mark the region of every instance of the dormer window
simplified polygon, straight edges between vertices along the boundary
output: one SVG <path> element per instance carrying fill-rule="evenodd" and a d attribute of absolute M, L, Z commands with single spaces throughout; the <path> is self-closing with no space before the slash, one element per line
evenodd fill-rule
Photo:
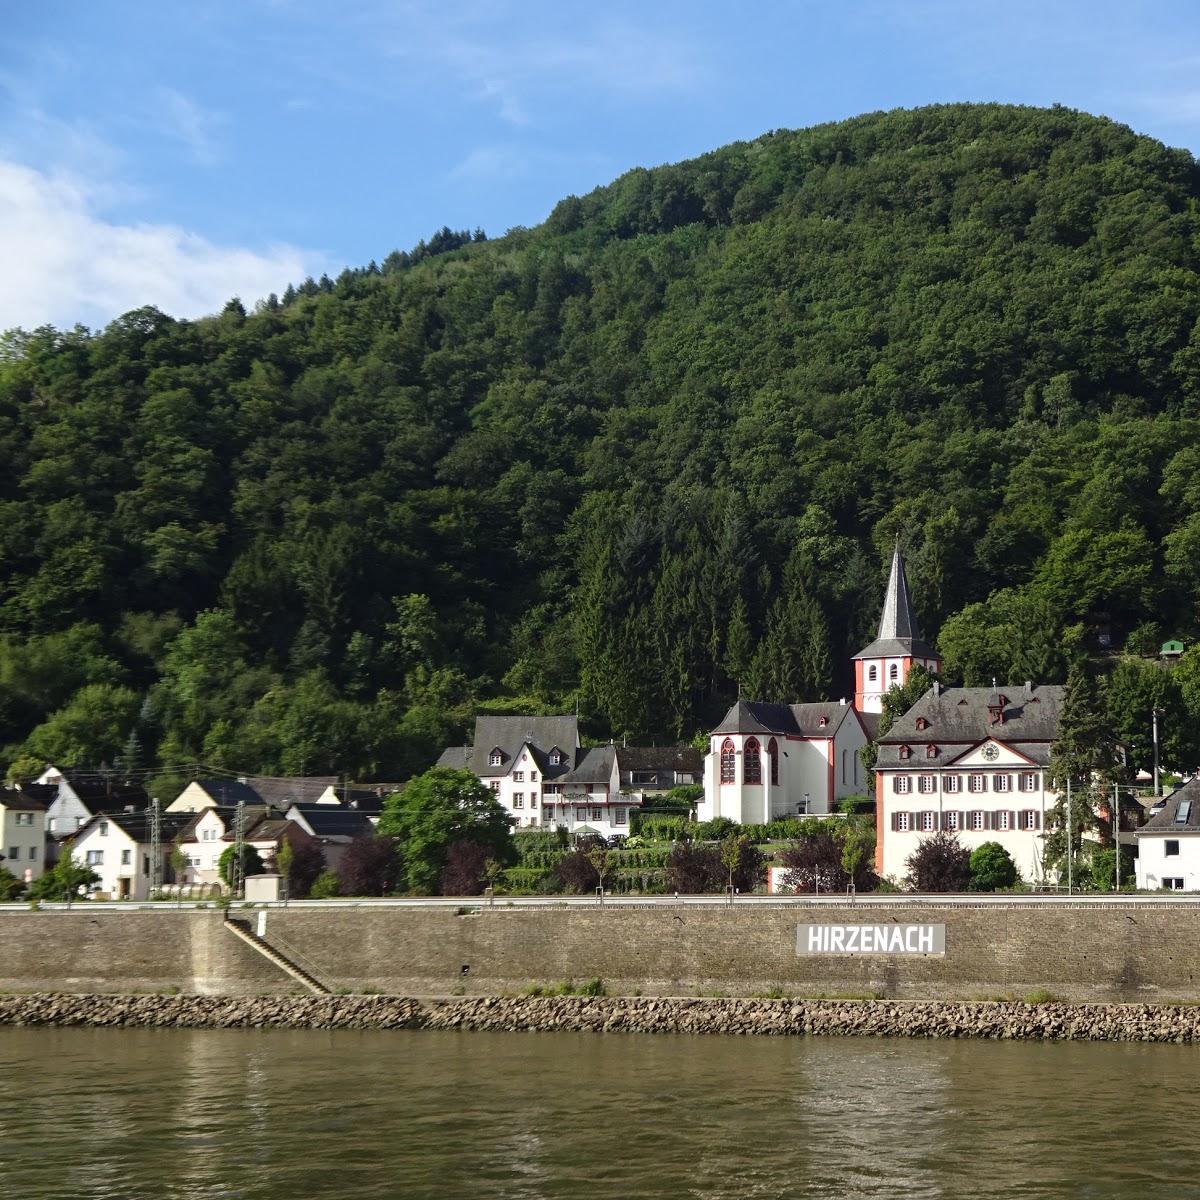
<path fill-rule="evenodd" d="M 502 765 L 504 757 L 503 752 L 500 748 L 493 748 L 489 755 L 488 761 L 490 766 L 498 766 Z"/>
<path fill-rule="evenodd" d="M 819 719 L 818 723 L 819 727 L 826 727 L 828 724 L 828 717 L 823 715 Z"/>
<path fill-rule="evenodd" d="M 922 716 L 918 716 L 915 723 L 917 731 L 923 731 L 929 727 L 929 722 Z"/>
<path fill-rule="evenodd" d="M 929 744 L 926 748 L 926 752 L 927 758 L 932 759 L 937 757 L 938 753 L 938 747 L 934 744 Z"/>
<path fill-rule="evenodd" d="M 907 745 L 902 745 L 899 749 L 899 757 L 903 760 L 909 759 L 911 755 L 911 748 Z"/>
<path fill-rule="evenodd" d="M 558 766 L 562 764 L 563 760 L 563 755 L 559 749 L 556 747 L 549 752 L 548 761 L 551 766 Z"/>

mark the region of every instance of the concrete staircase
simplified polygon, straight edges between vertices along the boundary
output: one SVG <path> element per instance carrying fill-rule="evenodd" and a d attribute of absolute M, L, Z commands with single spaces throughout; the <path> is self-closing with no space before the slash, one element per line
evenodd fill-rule
<path fill-rule="evenodd" d="M 331 995 L 333 991 L 314 976 L 254 932 L 246 921 L 226 916 L 224 920 L 225 928 L 302 985 L 310 992 L 317 995 Z"/>

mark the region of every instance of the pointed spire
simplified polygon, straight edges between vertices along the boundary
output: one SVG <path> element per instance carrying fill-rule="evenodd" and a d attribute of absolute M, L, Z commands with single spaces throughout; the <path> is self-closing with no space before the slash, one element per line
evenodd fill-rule
<path fill-rule="evenodd" d="M 902 555 L 897 537 L 877 638 L 881 640 L 902 639 L 921 640 L 922 636 L 911 599 Z"/>

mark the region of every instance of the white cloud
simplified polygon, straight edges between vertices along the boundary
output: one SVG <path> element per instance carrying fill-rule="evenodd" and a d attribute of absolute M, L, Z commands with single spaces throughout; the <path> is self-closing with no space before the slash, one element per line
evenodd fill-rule
<path fill-rule="evenodd" d="M 214 167 L 221 161 L 222 153 L 215 131 L 224 119 L 220 114 L 210 112 L 185 95 L 172 88 L 162 87 L 157 90 L 156 121 L 163 132 L 184 144 L 197 164 Z"/>
<path fill-rule="evenodd" d="M 47 322 L 68 327 L 77 321 L 98 326 L 131 309 L 151 304 L 176 317 L 196 317 L 218 311 L 235 294 L 247 304 L 323 268 L 316 256 L 285 244 L 261 252 L 237 246 L 222 246 L 175 226 L 159 224 L 119 224 L 106 219 L 98 212 L 99 191 L 78 176 L 47 174 L 12 161 L 0 160 L 0 259 L 5 265 L 0 277 L 0 330 L 19 325 L 29 330 Z"/>

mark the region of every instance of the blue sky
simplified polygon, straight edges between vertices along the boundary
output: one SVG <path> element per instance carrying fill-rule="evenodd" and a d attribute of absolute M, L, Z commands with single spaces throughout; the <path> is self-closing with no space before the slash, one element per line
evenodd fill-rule
<path fill-rule="evenodd" d="M 958 99 L 1063 104 L 1116 117 L 1172 145 L 1200 150 L 1200 12 L 1194 0 L 795 0 L 757 3 L 523 3 L 416 0 L 101 0 L 43 0 L 7 7 L 0 42 L 0 326 L 105 322 L 129 308 L 151 302 L 178 316 L 200 316 L 238 293 L 247 303 L 306 275 L 380 259 L 447 224 L 499 233 L 516 224 L 537 224 L 563 194 L 586 191 L 631 167 L 684 159 L 736 139 L 882 109 Z"/>

